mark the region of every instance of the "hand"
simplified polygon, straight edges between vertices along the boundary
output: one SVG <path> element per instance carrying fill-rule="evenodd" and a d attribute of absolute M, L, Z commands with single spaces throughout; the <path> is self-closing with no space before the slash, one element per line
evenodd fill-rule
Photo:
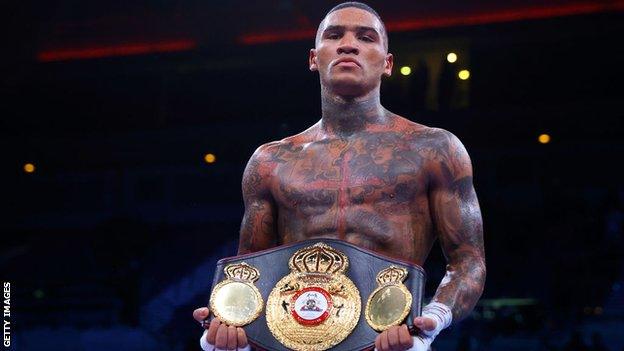
<path fill-rule="evenodd" d="M 375 341 L 375 348 L 379 351 L 400 351 L 412 349 L 414 350 L 423 351 L 427 350 L 431 342 L 432 341 L 427 342 L 425 335 L 413 337 L 410 334 L 407 325 L 404 324 L 400 326 L 393 326 L 378 335 Z M 414 326 L 418 328 L 421 332 L 433 331 L 436 327 L 436 323 L 434 319 L 423 317 L 416 317 L 414 320 Z"/>
<path fill-rule="evenodd" d="M 214 318 L 209 324 L 204 324 L 204 328 L 208 331 L 204 334 L 208 344 L 213 345 L 216 349 L 225 350 L 236 350 L 245 348 L 248 344 L 245 331 L 239 327 L 229 326 L 221 322 L 218 318 Z M 193 318 L 201 324 L 209 315 L 209 308 L 197 308 L 193 313 Z"/>
<path fill-rule="evenodd" d="M 436 321 L 434 319 L 426 317 L 415 317 L 413 323 L 415 327 L 426 334 L 436 329 L 437 325 Z"/>
<path fill-rule="evenodd" d="M 404 324 L 399 326 L 392 326 L 378 335 L 375 340 L 375 347 L 377 351 L 393 351 L 406 350 L 410 349 L 413 345 L 413 341 L 412 337 L 409 332 L 407 325 Z"/>

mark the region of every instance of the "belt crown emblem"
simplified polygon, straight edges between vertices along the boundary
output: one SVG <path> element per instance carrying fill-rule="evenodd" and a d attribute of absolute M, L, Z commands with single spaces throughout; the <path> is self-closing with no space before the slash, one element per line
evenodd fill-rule
<path fill-rule="evenodd" d="M 349 265 L 349 261 L 347 256 L 341 252 L 323 243 L 317 243 L 315 245 L 298 250 L 291 258 L 289 262 L 289 268 L 293 271 L 304 273 L 333 274 L 340 273 L 344 273 L 347 269 Z"/>
<path fill-rule="evenodd" d="M 230 279 L 235 281 L 239 281 L 254 282 L 258 279 L 260 275 L 259 270 L 251 266 L 244 262 L 240 262 L 242 263 L 228 265 L 224 270 L 224 274 Z"/>
<path fill-rule="evenodd" d="M 393 266 L 384 269 L 379 272 L 376 278 L 377 281 L 380 286 L 383 285 L 403 282 L 407 277 L 408 273 L 406 269 L 404 268 Z"/>

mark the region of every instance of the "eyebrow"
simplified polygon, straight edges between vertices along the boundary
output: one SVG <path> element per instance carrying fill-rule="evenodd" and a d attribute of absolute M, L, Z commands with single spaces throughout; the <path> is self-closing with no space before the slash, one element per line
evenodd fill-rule
<path fill-rule="evenodd" d="M 327 26 L 323 32 L 323 33 L 331 31 L 344 31 L 346 28 L 346 26 L 338 25 L 329 25 L 331 26 Z M 378 35 L 380 35 L 380 34 L 375 28 L 367 26 L 355 26 L 355 30 L 358 32 L 372 31 Z"/>

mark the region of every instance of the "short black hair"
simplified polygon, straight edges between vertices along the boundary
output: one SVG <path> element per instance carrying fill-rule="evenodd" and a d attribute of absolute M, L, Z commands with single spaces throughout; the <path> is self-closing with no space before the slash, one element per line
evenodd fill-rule
<path fill-rule="evenodd" d="M 336 11 L 341 9 L 354 7 L 368 12 L 374 15 L 380 22 L 382 26 L 382 33 L 380 33 L 384 40 L 384 45 L 387 52 L 388 48 L 388 37 L 386 28 L 384 23 L 380 16 L 373 8 L 366 4 L 361 2 L 355 1 L 347 1 L 339 4 L 335 6 L 327 12 L 320 24 L 318 28 L 315 42 L 317 42 L 320 37 L 320 32 L 321 26 L 327 16 Z"/>

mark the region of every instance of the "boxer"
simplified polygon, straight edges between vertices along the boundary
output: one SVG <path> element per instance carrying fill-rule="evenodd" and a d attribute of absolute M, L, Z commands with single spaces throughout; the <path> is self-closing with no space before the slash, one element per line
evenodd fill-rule
<path fill-rule="evenodd" d="M 318 72 L 320 79 L 322 115 L 318 122 L 299 134 L 260 146 L 252 155 L 243 174 L 242 187 L 245 209 L 240 232 L 239 255 L 312 238 L 333 238 L 340 239 L 387 256 L 423 265 L 435 241 L 439 240 L 447 261 L 446 272 L 431 302 L 413 322 L 419 331 L 412 336 L 406 325 L 394 326 L 379 334 L 374 343 L 377 350 L 426 350 L 440 331 L 467 316 L 482 294 L 486 275 L 481 212 L 473 184 L 471 160 L 460 140 L 448 131 L 413 122 L 387 110 L 380 104 L 380 84 L 383 76 L 391 76 L 394 56 L 388 52 L 388 39 L 385 26 L 378 14 L 366 4 L 348 1 L 331 9 L 319 26 L 314 47 L 309 54 L 309 70 Z M 204 349 L 249 349 L 244 330 L 223 324 L 217 318 L 206 324 L 202 342 Z M 201 322 L 209 315 L 207 307 L 194 310 L 194 318 Z"/>

